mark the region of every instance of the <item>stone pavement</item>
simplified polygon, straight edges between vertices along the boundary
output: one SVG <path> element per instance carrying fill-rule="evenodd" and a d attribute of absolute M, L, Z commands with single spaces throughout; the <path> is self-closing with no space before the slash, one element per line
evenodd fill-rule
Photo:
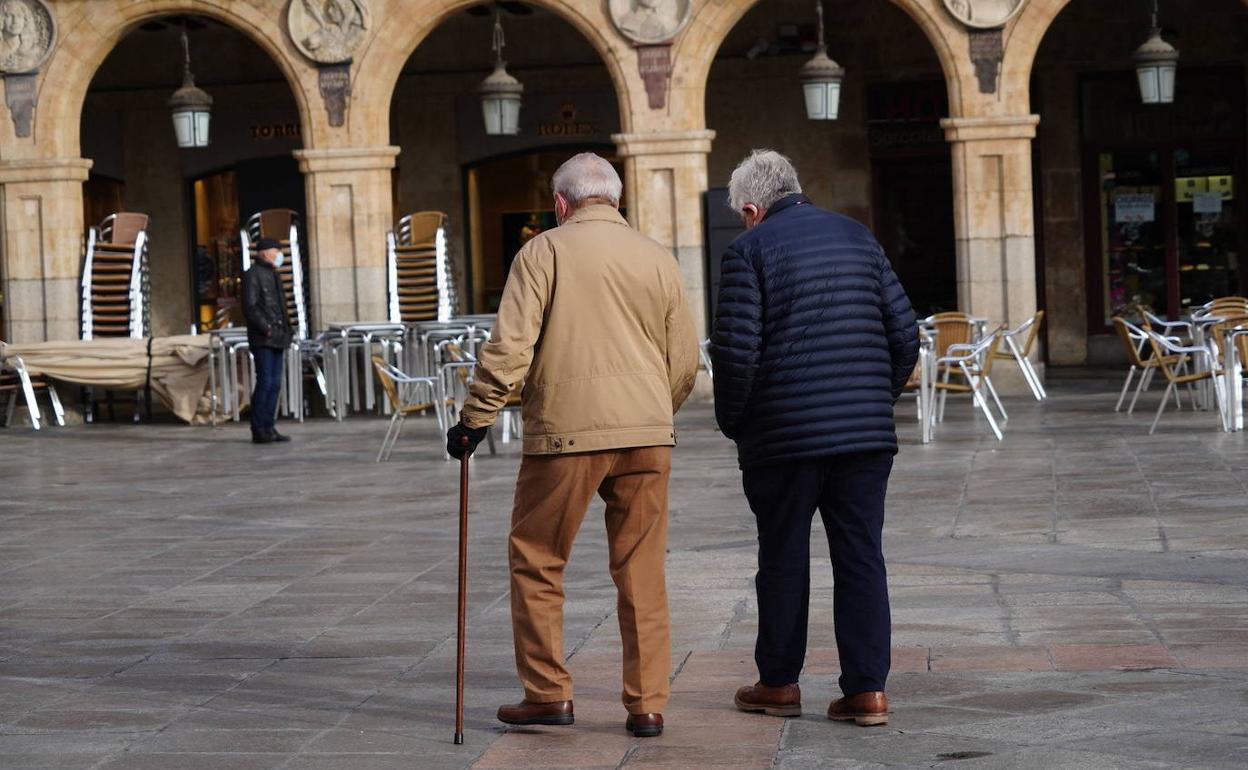
<path fill-rule="evenodd" d="M 619 642 L 601 517 L 588 516 L 568 574 L 567 652 L 577 683 L 577 726 L 509 731 L 492 718 L 497 704 L 517 699 L 508 618 L 504 536 L 518 457 L 514 443 L 473 463 L 467 745 L 453 747 L 456 468 L 441 461 L 431 421 L 411 425 L 388 466 L 372 463 L 385 426 L 376 419 L 291 425 L 293 445 L 254 448 L 242 427 L 96 425 L 46 431 L 0 430 L 0 768 L 71 770 L 378 770 L 422 768 L 766 768 L 935 767 L 968 768 L 1248 767 L 1248 436 L 1221 434 L 1211 413 L 1167 414 L 1156 436 L 1147 436 L 1149 397 L 1134 418 L 1111 413 L 1115 381 L 1054 372 L 1048 404 L 1012 397 L 1005 441 L 998 445 L 963 400 L 952 403 L 935 445 L 919 446 L 910 404 L 901 406 L 903 447 L 894 475 L 886 540 L 894 609 L 894 717 L 887 727 L 865 729 L 827 721 L 822 712 L 836 692 L 830 572 L 816 522 L 811 650 L 803 682 L 807 714 L 789 721 L 742 714 L 730 708 L 733 689 L 752 680 L 754 523 L 742 501 L 731 445 L 715 433 L 705 404 L 683 413 L 673 481 L 669 569 L 675 674 L 666 735 L 637 741 L 623 732 L 619 694 Z"/>

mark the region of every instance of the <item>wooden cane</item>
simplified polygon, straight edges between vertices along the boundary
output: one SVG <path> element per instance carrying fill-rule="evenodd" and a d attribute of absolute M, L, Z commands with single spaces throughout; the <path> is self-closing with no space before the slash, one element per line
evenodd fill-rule
<path fill-rule="evenodd" d="M 454 745 L 463 745 L 465 648 L 465 642 L 467 599 L 467 558 L 469 464 L 469 455 L 465 454 L 460 460 L 459 554 L 458 563 L 458 607 L 457 630 L 456 695 L 456 722 L 454 738 Z M 460 444 L 466 447 L 469 443 L 469 438 L 463 437 Z"/>

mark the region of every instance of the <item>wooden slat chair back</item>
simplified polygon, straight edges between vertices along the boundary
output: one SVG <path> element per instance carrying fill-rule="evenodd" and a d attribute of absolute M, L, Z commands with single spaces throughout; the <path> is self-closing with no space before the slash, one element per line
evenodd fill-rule
<path fill-rule="evenodd" d="M 937 314 L 928 319 L 930 326 L 936 330 L 935 347 L 934 354 L 936 358 L 942 358 L 947 356 L 951 345 L 959 344 L 963 345 L 971 343 L 974 332 L 970 316 L 966 314 L 950 312 Z"/>
<path fill-rule="evenodd" d="M 110 244 L 131 246 L 135 243 L 140 232 L 146 230 L 149 222 L 149 216 L 138 212 L 118 212 L 105 219 L 100 225 L 100 242 Z"/>

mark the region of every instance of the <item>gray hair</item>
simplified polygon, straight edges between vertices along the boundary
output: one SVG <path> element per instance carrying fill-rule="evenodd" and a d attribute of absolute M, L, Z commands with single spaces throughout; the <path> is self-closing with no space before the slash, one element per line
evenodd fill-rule
<path fill-rule="evenodd" d="M 739 215 L 745 205 L 752 203 L 761 210 L 769 209 L 775 202 L 788 195 L 803 192 L 795 168 L 787 157 L 771 149 L 755 149 L 732 172 L 729 184 L 729 206 Z"/>
<path fill-rule="evenodd" d="M 574 208 L 589 199 L 594 198 L 606 200 L 618 207 L 622 192 L 622 182 L 614 167 L 605 159 L 593 153 L 585 152 L 574 156 L 562 164 L 552 177 L 551 184 L 552 192 L 562 195 Z"/>

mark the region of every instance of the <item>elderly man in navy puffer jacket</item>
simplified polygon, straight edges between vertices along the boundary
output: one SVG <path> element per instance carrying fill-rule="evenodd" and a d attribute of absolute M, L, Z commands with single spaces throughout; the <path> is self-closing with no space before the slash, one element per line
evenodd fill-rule
<path fill-rule="evenodd" d="M 755 653 L 760 681 L 737 691 L 735 703 L 742 710 L 780 716 L 801 714 L 799 680 L 806 650 L 809 591 L 809 540 L 814 510 L 820 511 L 828 537 L 834 577 L 834 618 L 843 696 L 829 705 L 828 718 L 864 725 L 887 724 L 889 709 L 884 691 L 890 664 L 890 615 L 881 542 L 886 489 L 897 445 L 893 407 L 915 365 L 918 353 L 918 333 L 913 309 L 880 245 L 865 225 L 813 205 L 802 193 L 795 169 L 784 155 L 765 150 L 752 152 L 731 174 L 729 200 L 748 228 L 725 252 L 712 344 L 716 417 L 723 434 L 737 443 L 744 490 L 759 527 L 759 564 L 756 586 L 760 617 Z"/>

